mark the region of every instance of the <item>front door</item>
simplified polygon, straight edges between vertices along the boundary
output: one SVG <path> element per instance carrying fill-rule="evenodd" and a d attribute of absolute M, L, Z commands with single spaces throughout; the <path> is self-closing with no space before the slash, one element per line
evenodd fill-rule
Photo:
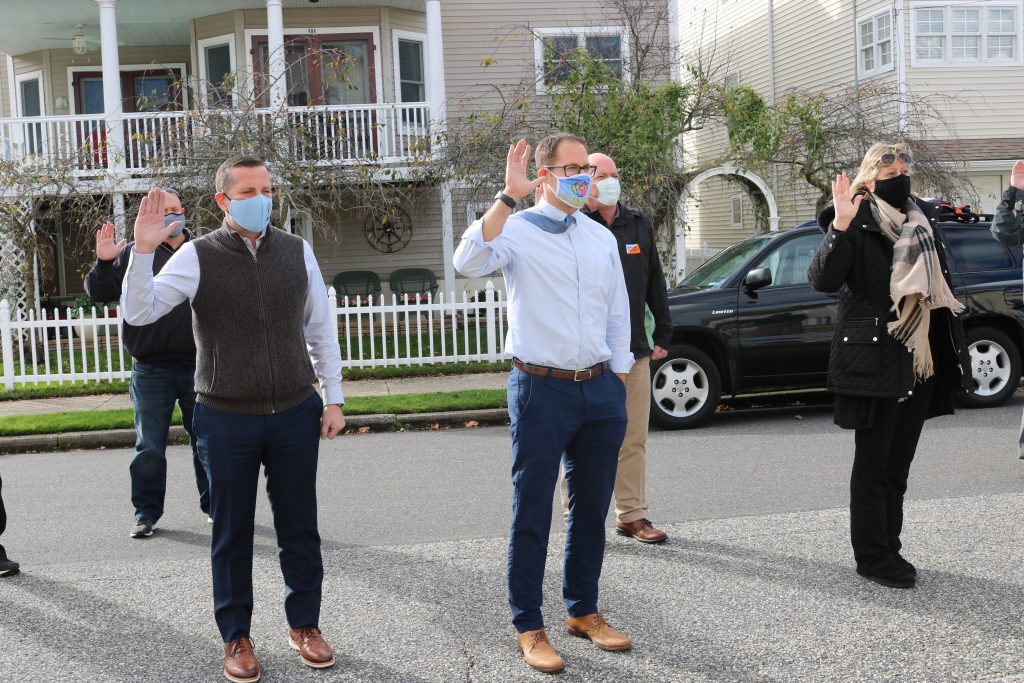
<path fill-rule="evenodd" d="M 21 117 L 42 117 L 42 94 L 40 78 L 28 78 L 18 82 L 18 102 Z M 40 154 L 43 149 L 43 126 L 39 123 L 28 123 L 23 126 L 23 133 L 25 148 L 28 154 Z"/>
<path fill-rule="evenodd" d="M 837 313 L 837 299 L 811 289 L 807 276 L 807 270 L 823 238 L 819 232 L 801 234 L 781 243 L 752 268 L 770 268 L 773 283 L 751 293 L 741 285 L 738 300 L 738 333 L 743 374 L 749 381 L 748 389 L 824 386 L 829 352 Z"/>
<path fill-rule="evenodd" d="M 353 105 L 373 103 L 376 99 L 373 54 L 374 47 L 371 34 L 335 34 L 320 36 L 285 36 L 286 83 L 288 92 L 288 106 L 297 107 L 332 105 Z M 253 38 L 253 52 L 256 57 L 256 73 L 260 74 L 257 96 L 260 107 L 270 106 L 269 53 L 267 37 Z"/>

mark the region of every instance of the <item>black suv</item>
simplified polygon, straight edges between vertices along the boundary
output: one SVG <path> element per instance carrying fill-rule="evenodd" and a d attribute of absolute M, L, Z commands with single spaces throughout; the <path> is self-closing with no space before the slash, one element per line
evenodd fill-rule
<path fill-rule="evenodd" d="M 836 295 L 817 292 L 808 283 L 807 270 L 823 236 L 814 222 L 779 233 L 759 235 L 733 245 L 693 271 L 668 295 L 675 335 L 667 359 L 652 363 L 652 421 L 666 429 L 693 428 L 708 420 L 723 397 L 797 389 L 823 389 L 826 385 L 827 360 L 836 319 Z M 1009 248 L 994 240 L 989 231 L 989 215 L 973 223 L 958 222 L 955 217 L 944 216 L 937 228 L 948 250 L 955 295 L 967 308 L 962 317 L 970 346 L 975 391 L 960 398 L 969 407 L 986 407 L 1004 404 L 1020 384 L 1021 352 L 1024 347 L 1024 307 L 1021 247 Z"/>

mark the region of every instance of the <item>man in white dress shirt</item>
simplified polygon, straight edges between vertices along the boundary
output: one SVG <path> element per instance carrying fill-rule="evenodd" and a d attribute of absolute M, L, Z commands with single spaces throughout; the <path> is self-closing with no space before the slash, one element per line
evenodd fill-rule
<path fill-rule="evenodd" d="M 569 505 L 568 527 L 563 570 L 563 598 L 568 614 L 568 632 L 589 639 L 604 650 L 630 649 L 630 639 L 610 626 L 598 611 L 598 586 L 604 555 L 606 517 L 614 485 L 618 454 L 627 427 L 624 378 L 632 366 L 628 298 L 616 240 L 609 231 L 579 211 L 590 195 L 591 167 L 583 140 L 562 133 L 542 139 L 535 154 L 539 178 L 531 182 L 526 173 L 530 150 L 523 140 L 509 150 L 505 189 L 496 196 L 494 206 L 467 230 L 454 256 L 456 269 L 468 277 L 480 277 L 501 268 L 509 295 L 509 330 L 505 351 L 514 358 L 507 389 L 512 441 L 513 510 L 508 553 L 508 594 L 519 645 L 529 666 L 550 673 L 564 669 L 563 660 L 549 643 L 541 614 L 543 577 L 552 513 L 552 499 L 563 454 Z M 544 197 L 535 207 L 513 214 L 515 203 L 540 186 Z"/>
<path fill-rule="evenodd" d="M 334 652 L 318 630 L 323 573 L 317 522 L 316 479 L 319 438 L 332 438 L 344 428 L 340 351 L 322 276 L 307 242 L 270 226 L 273 187 L 265 162 L 247 156 L 225 160 L 216 174 L 216 200 L 226 215 L 222 228 L 182 246 L 155 277 L 152 271 L 153 252 L 179 223 L 164 226 L 163 193 L 157 188 L 143 199 L 135 225 L 135 243 L 123 285 L 121 304 L 126 322 L 133 325 L 150 324 L 186 300 L 191 304 L 197 353 L 195 385 L 197 400 L 193 423 L 199 454 L 209 474 L 213 524 L 211 547 L 215 616 L 224 644 L 224 676 L 238 683 L 251 683 L 261 677 L 249 632 L 253 607 L 252 566 L 255 505 L 261 464 L 272 508 L 284 583 L 289 643 L 308 667 L 325 668 L 334 664 Z M 318 378 L 323 399 L 311 385 Z"/>

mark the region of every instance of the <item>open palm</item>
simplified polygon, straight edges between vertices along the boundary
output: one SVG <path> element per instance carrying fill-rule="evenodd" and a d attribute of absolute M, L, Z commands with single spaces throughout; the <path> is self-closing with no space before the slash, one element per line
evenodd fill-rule
<path fill-rule="evenodd" d="M 164 225 L 164 213 L 165 199 L 163 191 L 158 188 L 153 188 L 142 200 L 134 225 L 135 251 L 142 254 L 154 252 L 159 246 L 182 222 L 177 220 L 169 226 Z"/>
<path fill-rule="evenodd" d="M 524 139 L 520 139 L 515 145 L 510 145 L 506 164 L 505 193 L 518 202 L 531 194 L 542 183 L 544 179 L 529 180 L 528 166 L 531 148 Z"/>
<path fill-rule="evenodd" d="M 1017 160 L 1014 165 L 1011 172 L 1011 185 L 1020 190 L 1024 190 L 1024 160 Z"/>
<path fill-rule="evenodd" d="M 127 243 L 125 239 L 115 242 L 115 228 L 113 223 L 107 221 L 96 234 L 96 255 L 98 260 L 105 261 L 110 261 L 115 260 Z"/>

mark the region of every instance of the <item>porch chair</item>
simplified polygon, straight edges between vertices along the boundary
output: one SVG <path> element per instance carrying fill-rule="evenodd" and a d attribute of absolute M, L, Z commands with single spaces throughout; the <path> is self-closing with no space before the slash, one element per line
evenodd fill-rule
<path fill-rule="evenodd" d="M 350 305 L 365 305 L 369 303 L 369 297 L 372 296 L 374 302 L 380 302 L 382 285 L 380 278 L 375 272 L 362 270 L 342 271 L 335 276 L 333 284 L 339 304 L 343 303 L 344 297 L 348 296 Z"/>
<path fill-rule="evenodd" d="M 410 303 L 426 302 L 428 292 L 433 298 L 436 294 L 438 289 L 437 278 L 431 270 L 424 268 L 407 268 L 397 270 L 392 273 L 389 279 L 391 290 L 396 296 L 399 303 L 404 303 L 407 295 Z"/>

